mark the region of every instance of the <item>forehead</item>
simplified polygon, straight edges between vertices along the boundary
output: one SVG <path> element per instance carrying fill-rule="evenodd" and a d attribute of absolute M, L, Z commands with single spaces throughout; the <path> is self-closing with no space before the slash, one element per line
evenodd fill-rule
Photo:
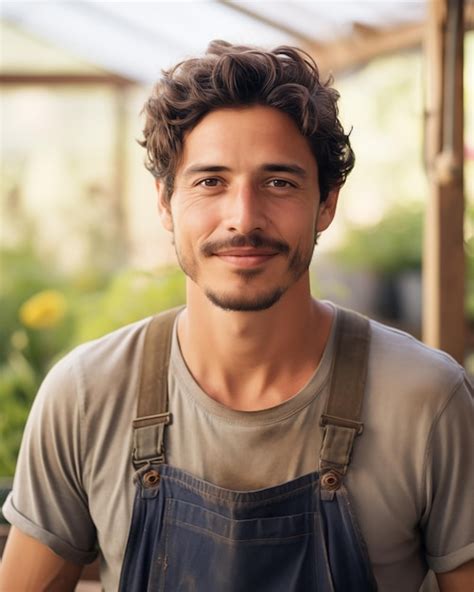
<path fill-rule="evenodd" d="M 315 169 L 316 163 L 307 138 L 302 135 L 294 121 L 286 114 L 274 108 L 263 106 L 237 108 L 223 108 L 210 112 L 185 136 L 179 170 L 197 160 L 209 162 L 226 166 L 239 165 L 243 166 L 267 162 L 280 162 L 293 161 L 308 169 Z"/>

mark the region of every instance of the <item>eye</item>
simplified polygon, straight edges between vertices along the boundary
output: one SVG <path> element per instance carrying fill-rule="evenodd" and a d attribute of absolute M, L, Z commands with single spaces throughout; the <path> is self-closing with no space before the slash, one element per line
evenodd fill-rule
<path fill-rule="evenodd" d="M 268 183 L 271 187 L 278 188 L 286 188 L 295 187 L 295 184 L 287 180 L 283 179 L 275 178 L 276 179 L 271 179 Z"/>
<path fill-rule="evenodd" d="M 196 184 L 199 186 L 208 187 L 210 188 L 217 187 L 220 182 L 220 180 L 216 178 L 207 178 L 203 179 Z"/>

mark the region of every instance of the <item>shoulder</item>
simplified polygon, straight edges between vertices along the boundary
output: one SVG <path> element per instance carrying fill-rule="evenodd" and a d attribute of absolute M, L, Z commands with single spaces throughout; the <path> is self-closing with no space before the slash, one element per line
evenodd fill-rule
<path fill-rule="evenodd" d="M 149 317 L 123 327 L 94 340 L 83 343 L 72 350 L 67 354 L 55 365 L 50 373 L 53 377 L 64 378 L 74 377 L 78 382 L 79 388 L 93 381 L 96 385 L 101 382 L 110 384 L 111 379 L 114 383 L 124 376 L 128 375 L 141 356 L 146 330 L 152 317 Z"/>
<path fill-rule="evenodd" d="M 94 407 L 98 413 L 105 400 L 109 401 L 131 391 L 138 375 L 145 334 L 151 318 L 146 318 L 112 332 L 98 339 L 81 344 L 69 352 L 53 366 L 45 378 L 35 400 L 35 411 L 58 408 L 64 411 L 69 408 L 71 412 L 74 408 L 81 418 Z"/>
<path fill-rule="evenodd" d="M 383 382 L 385 390 L 395 389 L 401 397 L 405 393 L 411 396 L 419 395 L 433 399 L 439 399 L 439 403 L 445 402 L 466 380 L 464 369 L 450 356 L 446 353 L 428 346 L 407 333 L 371 320 L 371 342 L 369 364 L 369 376 L 378 387 Z"/>
<path fill-rule="evenodd" d="M 449 355 L 441 351 L 427 346 L 408 334 L 371 320 L 371 342 L 368 368 L 366 393 L 363 408 L 366 424 L 377 438 L 378 451 L 386 446 L 387 463 L 394 449 L 399 451 L 406 468 L 414 461 L 417 471 L 421 470 L 423 460 L 432 439 L 447 422 L 447 417 L 459 417 L 472 407 L 472 396 L 469 389 L 469 383 L 463 368 Z"/>
<path fill-rule="evenodd" d="M 66 355 L 62 362 L 65 365 L 84 368 L 90 371 L 96 367 L 100 367 L 102 371 L 107 370 L 114 370 L 135 357 L 143 344 L 144 336 L 152 317 L 149 317 L 120 328 L 97 339 L 82 344 L 77 347 Z"/>

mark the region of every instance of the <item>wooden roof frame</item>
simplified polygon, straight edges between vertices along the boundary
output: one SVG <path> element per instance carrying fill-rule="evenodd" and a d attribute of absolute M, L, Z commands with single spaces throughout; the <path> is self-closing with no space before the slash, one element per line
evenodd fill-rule
<path fill-rule="evenodd" d="M 75 74 L 58 72 L 56 73 L 42 73 L 27 72 L 19 74 L 0 74 L 0 85 L 38 85 L 42 84 L 47 85 L 105 85 L 117 87 L 125 87 L 137 85 L 137 82 L 120 76 L 109 73 L 79 73 Z"/>
<path fill-rule="evenodd" d="M 329 42 L 320 42 L 306 36 L 296 29 L 268 16 L 262 14 L 253 10 L 248 4 L 231 0 L 216 0 L 236 11 L 247 15 L 267 25 L 277 29 L 293 37 L 298 43 L 300 47 L 312 55 L 322 71 L 341 72 L 352 70 L 375 58 L 398 51 L 423 47 L 426 31 L 428 24 L 424 22 L 404 24 L 388 27 L 373 27 L 357 22 L 353 23 L 352 33 Z M 464 30 L 472 30 L 474 26 L 474 0 L 463 0 L 464 10 Z M 436 4 L 439 0 L 428 0 L 428 5 Z"/>

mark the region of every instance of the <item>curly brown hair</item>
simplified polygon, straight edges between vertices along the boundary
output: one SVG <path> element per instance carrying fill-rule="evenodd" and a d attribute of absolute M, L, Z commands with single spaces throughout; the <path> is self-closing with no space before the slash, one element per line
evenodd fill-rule
<path fill-rule="evenodd" d="M 176 168 L 181 155 L 185 133 L 193 129 L 206 114 L 220 108 L 259 105 L 273 107 L 287 114 L 294 120 L 302 134 L 307 137 L 318 166 L 321 202 L 326 199 L 330 190 L 342 185 L 354 165 L 354 155 L 349 139 L 338 118 L 338 104 L 339 94 L 332 86 L 332 77 L 322 83 L 316 62 L 306 52 L 290 46 L 280 46 L 270 52 L 254 47 L 232 45 L 224 41 L 215 40 L 210 44 L 204 57 L 188 59 L 165 71 L 142 109 L 146 116 L 143 140 L 139 142 L 146 150 L 146 167 L 156 177 L 165 181 L 168 199 L 172 195 Z"/>

